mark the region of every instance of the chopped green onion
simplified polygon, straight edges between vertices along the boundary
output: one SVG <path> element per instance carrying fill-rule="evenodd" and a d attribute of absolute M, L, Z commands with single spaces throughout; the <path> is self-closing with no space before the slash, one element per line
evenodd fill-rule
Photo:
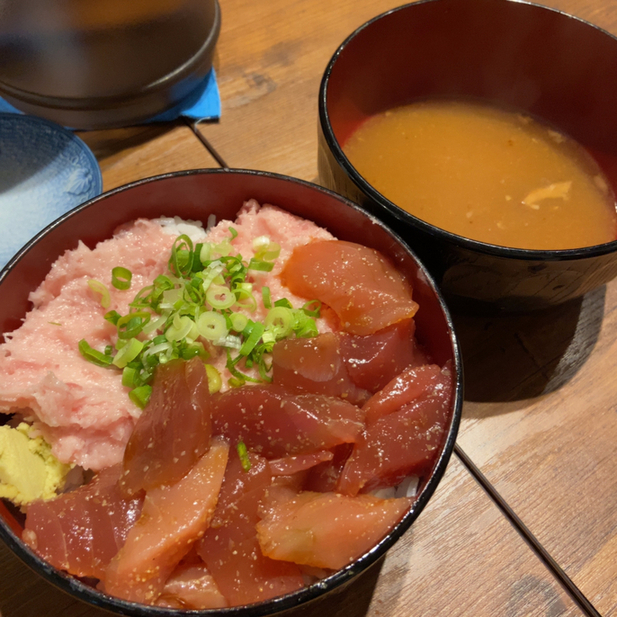
<path fill-rule="evenodd" d="M 207 359 L 209 356 L 202 343 L 196 342 L 183 347 L 180 351 L 180 358 L 187 360 L 197 356 L 201 357 L 203 359 Z"/>
<path fill-rule="evenodd" d="M 299 338 L 311 338 L 318 335 L 318 330 L 315 322 L 311 319 L 307 317 L 307 321 L 302 324 L 296 331 L 296 336 Z"/>
<path fill-rule="evenodd" d="M 135 388 L 129 392 L 129 397 L 136 405 L 142 409 L 144 409 L 149 401 L 152 391 L 152 387 L 149 385 L 143 385 Z"/>
<path fill-rule="evenodd" d="M 255 254 L 255 258 L 259 260 L 270 261 L 274 261 L 279 257 L 281 249 L 280 244 L 271 241 L 267 236 L 259 236 L 253 240 L 252 246 Z"/>
<path fill-rule="evenodd" d="M 112 285 L 117 289 L 121 290 L 125 290 L 129 289 L 131 285 L 132 275 L 131 271 L 123 267 L 119 266 L 112 269 Z"/>
<path fill-rule="evenodd" d="M 144 343 L 132 337 L 123 348 L 118 351 L 113 360 L 113 364 L 119 368 L 123 368 L 137 357 L 144 347 Z"/>
<path fill-rule="evenodd" d="M 113 359 L 111 355 L 107 355 L 92 348 L 85 339 L 81 339 L 78 345 L 78 349 L 84 358 L 94 364 L 105 367 L 110 365 Z"/>
<path fill-rule="evenodd" d="M 219 275 L 224 271 L 225 267 L 223 263 L 219 259 L 211 262 L 203 272 L 204 276 L 203 280 L 202 287 L 206 292 L 210 286 Z"/>
<path fill-rule="evenodd" d="M 111 303 L 111 299 L 109 291 L 107 287 L 100 281 L 93 279 L 88 280 L 88 285 L 92 291 L 100 295 L 101 296 L 100 303 L 103 308 L 108 308 Z"/>
<path fill-rule="evenodd" d="M 137 294 L 134 299 L 129 306 L 133 308 L 146 308 L 152 306 L 152 301 L 156 290 L 154 285 L 150 285 L 141 289 Z"/>
<path fill-rule="evenodd" d="M 172 247 L 171 254 L 168 264 L 170 272 L 180 278 L 186 277 L 191 272 L 193 262 L 192 257 L 193 249 L 193 245 L 192 241 L 188 235 L 184 234 L 177 237 Z"/>
<path fill-rule="evenodd" d="M 223 257 L 228 256 L 232 252 L 233 248 L 230 243 L 226 238 L 225 240 L 218 244 L 213 247 L 214 251 Z"/>
<path fill-rule="evenodd" d="M 251 464 L 246 446 L 241 440 L 237 445 L 237 450 L 238 454 L 243 470 L 246 472 L 250 471 L 251 468 Z"/>
<path fill-rule="evenodd" d="M 275 300 L 274 306 L 277 307 L 281 306 L 287 308 L 292 309 L 293 307 L 291 303 L 288 299 L 284 298 L 283 298 L 276 301 Z"/>
<path fill-rule="evenodd" d="M 249 320 L 244 314 L 240 313 L 232 313 L 230 317 L 232 328 L 235 332 L 243 332 L 247 325 Z"/>
<path fill-rule="evenodd" d="M 166 330 L 165 335 L 168 341 L 172 342 L 182 340 L 188 337 L 195 326 L 195 322 L 188 316 L 181 316 L 176 314 L 170 327 Z"/>
<path fill-rule="evenodd" d="M 248 334 L 239 352 L 239 356 L 248 356 L 258 343 L 265 329 L 262 323 L 249 321 L 249 323 L 243 332 Z"/>
<path fill-rule="evenodd" d="M 116 327 L 117 323 L 121 316 L 117 311 L 113 310 L 110 310 L 112 311 L 108 311 L 104 316 L 104 319 L 108 321 L 114 325 Z"/>
<path fill-rule="evenodd" d="M 232 291 L 227 287 L 211 284 L 206 293 L 206 300 L 214 309 L 223 310 L 230 308 L 236 303 L 236 298 Z"/>
<path fill-rule="evenodd" d="M 137 369 L 132 367 L 127 366 L 123 369 L 122 378 L 122 385 L 126 387 L 133 388 L 141 384 L 138 382 L 140 382 Z"/>
<path fill-rule="evenodd" d="M 294 316 L 293 309 L 279 306 L 271 309 L 268 312 L 265 319 L 265 324 L 266 328 L 273 332 L 277 340 L 280 340 L 289 336 L 293 330 Z"/>
<path fill-rule="evenodd" d="M 244 309 L 252 313 L 257 307 L 257 303 L 252 293 L 247 296 L 238 299 L 236 303 L 236 307 Z"/>
<path fill-rule="evenodd" d="M 263 287 L 262 288 L 262 298 L 263 304 L 266 309 L 271 309 L 272 307 L 271 296 L 269 287 L 265 286 Z"/>
<path fill-rule="evenodd" d="M 202 265 L 210 261 L 212 252 L 212 245 L 209 243 L 204 243 L 201 247 L 200 253 L 199 255 Z"/>
<path fill-rule="evenodd" d="M 136 337 L 141 331 L 144 325 L 148 323 L 151 317 L 151 314 L 145 311 L 139 311 L 120 317 L 116 324 L 119 339 L 127 340 Z"/>
<path fill-rule="evenodd" d="M 230 235 L 231 233 L 231 238 L 232 240 L 236 238 L 238 235 L 238 233 L 236 229 L 230 226 L 229 229 Z"/>
<path fill-rule="evenodd" d="M 251 258 L 250 263 L 249 261 L 248 269 L 252 270 L 269 272 L 273 270 L 274 265 L 272 262 Z"/>
<path fill-rule="evenodd" d="M 158 357 L 162 354 L 169 354 L 173 349 L 172 342 L 167 341 L 166 337 L 162 337 L 166 340 L 162 341 L 153 341 L 154 344 L 144 351 L 142 355 L 142 360 L 143 362 L 147 361 L 150 357 L 154 356 Z"/>
<path fill-rule="evenodd" d="M 205 364 L 206 373 L 208 380 L 208 386 L 210 394 L 214 394 L 220 390 L 222 386 L 222 381 L 221 376 L 218 370 L 214 366 L 209 364 Z"/>
<path fill-rule="evenodd" d="M 146 334 L 150 334 L 158 330 L 162 329 L 165 324 L 170 316 L 170 312 L 165 312 L 150 321 L 142 327 L 142 331 Z"/>
<path fill-rule="evenodd" d="M 318 318 L 320 317 L 320 313 L 322 304 L 319 300 L 313 300 L 308 302 L 303 305 L 302 310 L 305 314 L 311 317 Z"/>
<path fill-rule="evenodd" d="M 217 341 L 227 336 L 228 330 L 225 317 L 221 314 L 213 311 L 207 311 L 200 315 L 196 322 L 197 329 L 200 336 L 210 341 Z"/>

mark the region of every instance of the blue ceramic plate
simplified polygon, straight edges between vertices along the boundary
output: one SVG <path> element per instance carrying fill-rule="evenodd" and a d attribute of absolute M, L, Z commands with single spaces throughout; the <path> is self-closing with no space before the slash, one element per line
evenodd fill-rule
<path fill-rule="evenodd" d="M 36 234 L 61 215 L 102 192 L 102 177 L 97 161 L 87 146 L 71 132 L 52 122 L 33 116 L 0 113 L 0 268 L 4 267 L 14 254 Z"/>

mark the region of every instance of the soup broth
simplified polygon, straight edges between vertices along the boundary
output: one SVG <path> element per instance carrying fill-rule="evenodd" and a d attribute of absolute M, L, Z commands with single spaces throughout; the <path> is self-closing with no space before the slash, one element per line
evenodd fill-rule
<path fill-rule="evenodd" d="M 566 249 L 600 244 L 615 240 L 617 232 L 617 217 L 613 192 L 597 164 L 583 148 L 570 138 L 528 116 L 480 104 L 451 101 L 429 101 L 396 108 L 370 118 L 352 135 L 344 147 L 345 154 L 361 175 L 388 199 L 420 219 L 453 233 L 491 244 L 528 249 Z"/>

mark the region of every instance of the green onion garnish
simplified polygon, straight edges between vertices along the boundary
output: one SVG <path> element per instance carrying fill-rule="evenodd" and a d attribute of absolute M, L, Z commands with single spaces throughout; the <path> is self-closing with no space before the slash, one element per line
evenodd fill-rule
<path fill-rule="evenodd" d="M 92 348 L 84 338 L 78 343 L 78 348 L 83 357 L 94 364 L 101 366 L 108 366 L 112 363 L 113 359 L 112 355 L 107 355 Z"/>
<path fill-rule="evenodd" d="M 232 241 L 237 235 L 236 229 L 229 227 L 230 238 L 217 244 L 199 243 L 195 245 L 187 235 L 181 235 L 174 241 L 168 262 L 168 274 L 157 276 L 153 283 L 137 292 L 125 316 L 112 309 L 105 314 L 105 319 L 116 326 L 117 338 L 115 346 L 108 346 L 104 353 L 93 349 L 85 340 L 80 342 L 79 349 L 83 356 L 93 363 L 122 371 L 122 384 L 130 389 L 129 396 L 140 407 L 145 407 L 151 392 L 150 386 L 157 366 L 178 358 L 186 360 L 198 356 L 205 361 L 210 357 L 207 348 L 214 346 L 223 349 L 227 357 L 226 367 L 231 374 L 229 384 L 235 388 L 248 382 L 261 383 L 271 382 L 271 353 L 275 342 L 286 338 L 315 336 L 321 304 L 316 301 L 307 303 L 301 308 L 295 309 L 287 298 L 272 299 L 269 287 L 261 287 L 262 303 L 268 312 L 263 324 L 248 317 L 258 307 L 250 271 L 271 271 L 280 252 L 280 246 L 262 235 L 253 242 L 254 256 L 246 261 L 239 255 L 233 255 Z M 127 288 L 132 277 L 129 270 L 117 266 L 112 272 L 112 284 L 118 288 Z M 221 376 L 213 366 L 206 364 L 210 391 L 215 392 L 221 388 Z M 103 294 L 102 289 L 95 285 L 99 293 Z"/>
<path fill-rule="evenodd" d="M 251 258 L 248 267 L 250 270 L 263 271 L 268 272 L 272 270 L 274 265 L 273 263 L 268 261 L 255 259 L 256 258 Z"/>
<path fill-rule="evenodd" d="M 110 294 L 108 288 L 104 284 L 99 281 L 91 278 L 88 282 L 88 285 L 92 291 L 100 295 L 101 296 L 100 303 L 103 308 L 108 308 L 111 303 L 111 299 Z"/>
<path fill-rule="evenodd" d="M 151 317 L 151 314 L 145 311 L 140 311 L 138 312 L 130 313 L 118 319 L 116 325 L 119 339 L 128 339 L 136 337 L 142 330 L 143 326 L 147 324 Z"/>
<path fill-rule="evenodd" d="M 246 446 L 241 440 L 237 445 L 237 450 L 238 454 L 243 470 L 246 472 L 250 471 L 251 467 L 251 464 Z"/>
<path fill-rule="evenodd" d="M 121 290 L 125 290 L 129 289 L 131 285 L 132 275 L 131 271 L 126 268 L 118 266 L 112 269 L 112 285 L 117 289 Z"/>
<path fill-rule="evenodd" d="M 145 345 L 142 342 L 132 337 L 127 343 L 127 344 L 120 349 L 113 359 L 113 364 L 119 368 L 124 368 L 139 355 Z"/>
<path fill-rule="evenodd" d="M 129 392 L 129 397 L 136 405 L 142 409 L 144 409 L 149 401 L 152 391 L 152 387 L 149 385 L 143 385 L 135 388 Z"/>
<path fill-rule="evenodd" d="M 108 321 L 116 327 L 117 323 L 121 316 L 117 311 L 113 310 L 110 310 L 112 311 L 108 311 L 104 316 L 104 319 Z"/>

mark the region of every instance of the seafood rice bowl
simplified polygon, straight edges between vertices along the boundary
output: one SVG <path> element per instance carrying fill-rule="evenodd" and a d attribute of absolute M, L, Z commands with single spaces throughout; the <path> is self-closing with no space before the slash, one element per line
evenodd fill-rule
<path fill-rule="evenodd" d="M 82 599 L 120 614 L 157 615 L 172 609 L 212 614 L 272 614 L 321 596 L 367 568 L 406 531 L 425 506 L 441 478 L 453 449 L 462 403 L 460 355 L 447 310 L 425 269 L 393 233 L 344 198 L 308 183 L 269 173 L 227 170 L 174 173 L 126 186 L 86 203 L 55 222 L 11 261 L 0 278 L 0 321 L 5 340 L 0 346 L 0 535 L 20 558 L 56 585 Z"/>

